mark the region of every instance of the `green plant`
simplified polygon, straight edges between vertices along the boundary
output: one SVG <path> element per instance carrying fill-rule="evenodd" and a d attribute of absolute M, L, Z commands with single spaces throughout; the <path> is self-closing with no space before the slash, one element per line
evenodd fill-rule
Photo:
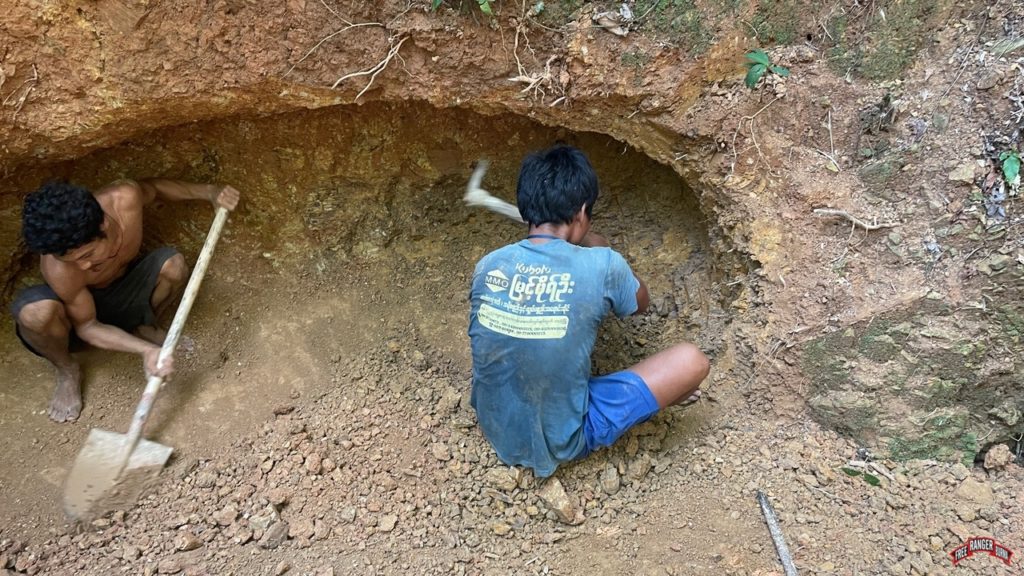
<path fill-rule="evenodd" d="M 1021 156 L 1017 151 L 1009 150 L 1001 153 L 999 158 L 1002 163 L 1002 170 L 1004 178 L 1008 184 L 1014 182 L 1020 173 L 1021 161 Z"/>
<path fill-rule="evenodd" d="M 477 0 L 478 5 L 482 13 L 489 15 L 493 15 L 491 4 L 491 0 Z M 436 10 L 441 4 L 443 0 L 432 0 L 431 6 L 431 10 Z"/>
<path fill-rule="evenodd" d="M 879 478 L 871 474 L 847 467 L 842 467 L 841 470 L 842 471 L 849 476 L 854 477 L 861 476 L 864 480 L 864 481 L 873 486 L 878 486 L 882 483 Z"/>
<path fill-rule="evenodd" d="M 781 66 L 772 64 L 767 54 L 762 49 L 756 49 L 746 54 L 748 71 L 745 80 L 746 87 L 753 89 L 766 72 L 770 72 L 783 77 L 789 76 L 789 70 Z"/>

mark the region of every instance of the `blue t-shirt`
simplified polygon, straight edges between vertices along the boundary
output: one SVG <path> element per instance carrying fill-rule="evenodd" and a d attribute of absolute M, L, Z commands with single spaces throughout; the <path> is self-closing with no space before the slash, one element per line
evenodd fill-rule
<path fill-rule="evenodd" d="M 491 252 L 477 263 L 472 283 L 469 331 L 473 363 L 472 403 L 482 430 L 503 463 L 533 468 L 539 477 L 551 476 L 559 463 L 572 460 L 586 449 L 582 423 L 588 407 L 588 383 L 591 371 L 591 355 L 599 325 L 610 310 L 622 317 L 636 312 L 639 283 L 623 257 L 609 248 L 583 248 L 559 239 L 537 245 L 525 240 Z"/>

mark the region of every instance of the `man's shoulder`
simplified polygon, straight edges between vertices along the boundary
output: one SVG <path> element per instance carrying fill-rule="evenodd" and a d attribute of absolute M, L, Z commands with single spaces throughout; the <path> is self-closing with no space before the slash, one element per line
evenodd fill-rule
<path fill-rule="evenodd" d="M 106 207 L 109 204 L 111 208 L 122 209 L 142 206 L 143 194 L 141 188 L 135 180 L 125 179 L 119 179 L 97 190 L 94 194 L 99 202 Z"/>
<path fill-rule="evenodd" d="M 85 277 L 81 270 L 75 266 L 62 261 L 53 255 L 43 255 L 40 259 L 40 270 L 44 280 L 61 299 L 72 297 L 83 289 L 87 288 Z"/>
<path fill-rule="evenodd" d="M 517 244 L 513 243 L 498 248 L 490 252 L 479 259 L 477 263 L 477 267 L 485 266 L 491 263 L 495 263 L 502 260 L 510 258 L 518 252 L 519 248 Z"/>

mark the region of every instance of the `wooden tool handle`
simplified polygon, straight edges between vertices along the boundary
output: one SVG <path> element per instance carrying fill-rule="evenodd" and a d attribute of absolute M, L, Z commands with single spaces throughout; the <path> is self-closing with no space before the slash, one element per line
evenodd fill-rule
<path fill-rule="evenodd" d="M 204 245 L 192 272 L 159 355 L 158 366 L 162 366 L 166 359 L 172 356 L 182 332 L 186 320 L 189 314 L 229 213 L 226 208 L 219 206 Z M 142 432 L 158 393 L 163 385 L 163 378 L 159 376 L 150 376 L 143 394 L 134 414 L 127 436 L 127 442 L 118 474 L 123 470 L 140 439 Z"/>

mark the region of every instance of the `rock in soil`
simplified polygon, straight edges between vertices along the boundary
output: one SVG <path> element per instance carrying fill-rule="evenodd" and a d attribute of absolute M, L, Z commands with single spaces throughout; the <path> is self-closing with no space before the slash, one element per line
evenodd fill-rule
<path fill-rule="evenodd" d="M 260 546 L 267 549 L 275 549 L 286 540 L 289 530 L 289 526 L 287 522 L 281 521 L 276 521 L 267 531 L 259 541 Z"/>
<path fill-rule="evenodd" d="M 556 478 L 551 478 L 542 486 L 538 492 L 538 496 L 542 499 L 549 509 L 555 513 L 560 522 L 570 524 L 579 524 L 582 520 L 582 512 L 578 510 L 565 491 L 560 481 Z"/>
<path fill-rule="evenodd" d="M 1004 468 L 1012 461 L 1014 457 L 1007 445 L 1003 444 L 998 444 L 990 449 L 986 454 L 984 461 L 984 467 L 988 470 L 996 470 Z"/>

